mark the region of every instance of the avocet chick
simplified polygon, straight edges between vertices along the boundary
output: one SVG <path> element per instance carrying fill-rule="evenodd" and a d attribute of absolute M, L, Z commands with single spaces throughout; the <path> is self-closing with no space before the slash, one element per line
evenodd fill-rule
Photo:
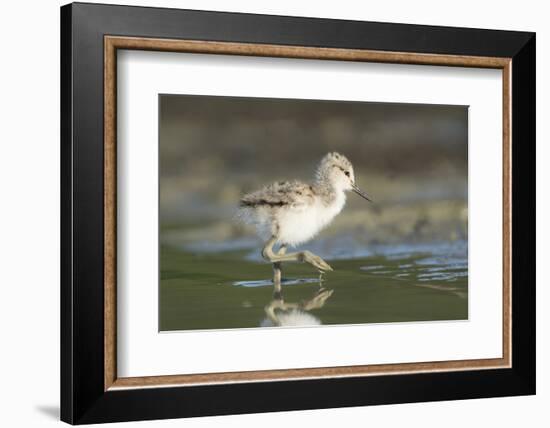
<path fill-rule="evenodd" d="M 240 213 L 245 222 L 256 226 L 259 234 L 266 242 L 261 253 L 264 259 L 274 265 L 274 284 L 281 286 L 281 262 L 306 262 L 318 269 L 320 273 L 333 270 L 330 265 L 318 256 L 308 251 L 286 253 L 287 246 L 295 246 L 311 240 L 339 214 L 345 205 L 347 191 L 353 191 L 368 201 L 371 201 L 370 197 L 356 185 L 353 165 L 346 157 L 334 151 L 324 156 L 316 168 L 314 181 L 310 184 L 298 181 L 281 181 L 267 185 L 257 191 L 246 194 L 240 199 Z M 276 253 L 273 247 L 279 244 L 279 249 Z"/>

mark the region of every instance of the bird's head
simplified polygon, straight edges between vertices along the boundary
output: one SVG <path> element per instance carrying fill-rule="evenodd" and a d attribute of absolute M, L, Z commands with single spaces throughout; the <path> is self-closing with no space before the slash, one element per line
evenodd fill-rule
<path fill-rule="evenodd" d="M 317 181 L 320 182 L 330 183 L 334 189 L 341 191 L 353 191 L 368 201 L 372 201 L 370 197 L 356 185 L 353 166 L 349 160 L 344 156 L 336 152 L 331 152 L 324 156 L 317 167 L 316 174 Z"/>

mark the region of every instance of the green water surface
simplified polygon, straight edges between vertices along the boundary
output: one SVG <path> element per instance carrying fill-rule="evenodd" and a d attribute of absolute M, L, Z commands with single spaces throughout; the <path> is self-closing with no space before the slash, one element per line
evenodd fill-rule
<path fill-rule="evenodd" d="M 305 302 L 317 294 L 321 288 L 334 291 L 322 307 L 308 311 L 319 324 L 350 324 L 452 320 L 464 320 L 468 318 L 468 282 L 466 261 L 447 258 L 437 247 L 431 251 L 425 249 L 401 253 L 397 256 L 376 254 L 360 258 L 328 260 L 335 271 L 326 274 L 321 285 L 312 266 L 301 264 L 286 264 L 283 276 L 289 280 L 283 287 L 284 302 Z M 272 273 L 270 264 L 247 259 L 247 251 L 230 251 L 215 253 L 197 253 L 162 245 L 161 252 L 159 330 L 164 331 L 204 329 L 253 328 L 262 326 L 267 318 L 265 308 L 273 299 L 273 287 L 270 281 Z M 293 284 L 292 279 L 308 279 L 312 282 Z"/>

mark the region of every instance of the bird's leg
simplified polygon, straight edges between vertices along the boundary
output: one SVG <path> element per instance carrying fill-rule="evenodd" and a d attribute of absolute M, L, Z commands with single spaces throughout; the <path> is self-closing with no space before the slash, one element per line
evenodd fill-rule
<path fill-rule="evenodd" d="M 304 251 L 285 254 L 276 254 L 273 250 L 273 246 L 277 240 L 277 237 L 273 236 L 265 245 L 262 251 L 262 257 L 267 261 L 272 263 L 283 262 L 305 262 L 310 264 L 322 272 L 327 271 L 332 271 L 333 269 L 322 259 L 318 256 L 308 251 Z"/>
<path fill-rule="evenodd" d="M 280 262 L 277 262 L 273 263 L 273 276 L 274 294 L 273 292 L 274 298 L 278 298 L 281 294 L 282 290 L 281 285 L 281 273 Z"/>
<path fill-rule="evenodd" d="M 300 305 L 296 303 L 285 303 L 283 299 L 275 299 L 270 302 L 264 309 L 267 316 L 273 323 L 276 326 L 280 326 L 281 324 L 279 317 L 277 314 L 278 311 L 282 311 L 284 312 L 288 311 L 292 309 L 300 309 Z"/>
<path fill-rule="evenodd" d="M 281 294 L 282 267 L 282 262 L 273 262 L 273 269 L 274 275 L 273 279 L 274 287 L 274 297 L 280 296 Z M 286 245 L 283 244 L 279 249 L 277 255 L 284 255 L 286 252 Z"/>
<path fill-rule="evenodd" d="M 328 290 L 321 287 L 313 296 L 310 300 L 301 303 L 301 308 L 306 311 L 309 311 L 314 309 L 318 309 L 323 307 L 327 299 L 332 295 L 334 290 Z"/>

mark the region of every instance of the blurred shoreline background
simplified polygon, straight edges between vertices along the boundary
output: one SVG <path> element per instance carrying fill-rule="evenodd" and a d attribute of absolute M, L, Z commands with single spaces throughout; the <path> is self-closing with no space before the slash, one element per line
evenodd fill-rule
<path fill-rule="evenodd" d="M 160 206 L 161 242 L 172 246 L 215 250 L 225 248 L 255 246 L 254 232 L 235 222 L 233 218 L 241 194 L 273 181 L 289 179 L 312 180 L 315 167 L 323 155 L 330 151 L 337 151 L 347 156 L 354 165 L 357 181 L 376 201 L 371 205 L 350 193 L 345 209 L 320 236 L 321 241 L 350 235 L 362 245 L 376 245 L 467 240 L 467 173 L 468 109 L 463 106 L 375 103 L 174 95 L 160 95 Z"/>

